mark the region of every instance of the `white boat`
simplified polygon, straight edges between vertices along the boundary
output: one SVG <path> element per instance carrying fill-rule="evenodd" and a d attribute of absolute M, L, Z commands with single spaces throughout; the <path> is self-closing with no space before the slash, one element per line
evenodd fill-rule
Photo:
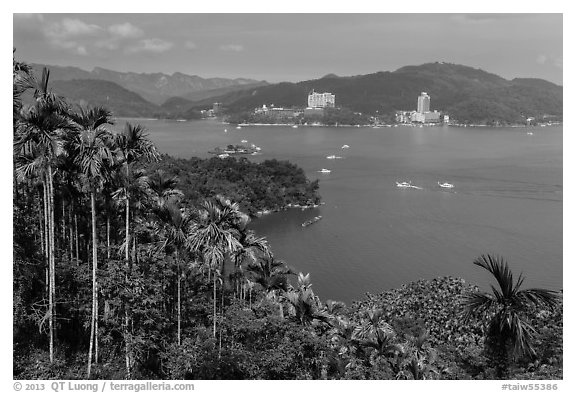
<path fill-rule="evenodd" d="M 298 125 L 293 125 L 292 128 L 298 128 Z"/>
<path fill-rule="evenodd" d="M 442 183 L 438 182 L 438 185 L 443 188 L 454 188 L 454 185 L 446 182 Z"/>
<path fill-rule="evenodd" d="M 396 182 L 397 187 L 402 188 L 412 188 L 421 190 L 423 188 L 416 186 L 412 185 L 411 182 Z"/>
<path fill-rule="evenodd" d="M 533 135 L 533 132 L 527 132 L 527 135 Z"/>
<path fill-rule="evenodd" d="M 242 140 L 241 143 L 246 143 L 249 141 L 245 140 Z"/>
<path fill-rule="evenodd" d="M 317 172 L 324 173 L 331 173 L 331 170 L 323 168 L 319 171 Z"/>
<path fill-rule="evenodd" d="M 237 126 L 236 129 L 241 129 L 242 127 L 241 126 Z"/>
<path fill-rule="evenodd" d="M 346 149 L 350 148 L 350 146 L 346 144 L 342 146 L 342 149 Z"/>
<path fill-rule="evenodd" d="M 328 159 L 336 159 L 336 156 L 334 155 L 330 155 L 325 157 Z"/>
<path fill-rule="evenodd" d="M 223 159 L 224 158 L 228 158 L 230 155 L 226 153 L 218 155 L 218 157 Z"/>

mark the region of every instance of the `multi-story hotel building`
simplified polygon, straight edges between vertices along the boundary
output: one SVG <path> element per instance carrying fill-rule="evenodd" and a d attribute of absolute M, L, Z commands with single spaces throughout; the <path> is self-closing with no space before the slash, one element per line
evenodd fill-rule
<path fill-rule="evenodd" d="M 418 98 L 417 112 L 419 113 L 423 113 L 431 111 L 430 110 L 430 97 L 426 92 L 422 92 L 420 96 Z"/>
<path fill-rule="evenodd" d="M 335 95 L 330 93 L 317 93 L 313 90 L 308 97 L 308 108 L 318 108 L 335 107 Z"/>

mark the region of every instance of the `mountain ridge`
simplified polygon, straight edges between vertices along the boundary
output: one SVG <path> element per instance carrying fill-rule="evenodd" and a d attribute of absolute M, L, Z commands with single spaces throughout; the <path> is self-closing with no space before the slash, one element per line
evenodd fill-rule
<path fill-rule="evenodd" d="M 175 72 L 171 75 L 160 72 L 149 73 L 124 72 L 111 70 L 97 66 L 91 71 L 87 71 L 78 67 L 35 64 L 30 64 L 36 73 L 40 73 L 44 66 L 51 70 L 51 80 L 82 80 L 86 79 L 99 80 L 104 80 L 115 83 L 138 94 L 148 101 L 158 105 L 162 104 L 168 99 L 175 96 L 184 96 L 189 93 L 212 90 L 221 88 L 241 86 L 249 86 L 255 84 L 264 84 L 268 82 L 244 78 L 205 78 L 195 75 L 188 75 L 181 72 Z"/>

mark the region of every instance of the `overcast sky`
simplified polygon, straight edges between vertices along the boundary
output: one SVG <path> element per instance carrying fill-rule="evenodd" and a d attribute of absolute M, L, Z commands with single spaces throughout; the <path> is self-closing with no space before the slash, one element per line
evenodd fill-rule
<path fill-rule="evenodd" d="M 315 79 L 330 73 L 345 76 L 394 70 L 405 65 L 414 65 L 435 61 L 451 62 L 480 68 L 510 79 L 517 77 L 537 77 L 562 85 L 562 61 L 563 20 L 561 14 L 13 14 L 13 38 L 17 59 L 29 62 L 80 67 L 90 71 L 96 66 L 120 71 L 173 73 L 178 72 L 204 77 L 249 78 L 273 82 Z"/>

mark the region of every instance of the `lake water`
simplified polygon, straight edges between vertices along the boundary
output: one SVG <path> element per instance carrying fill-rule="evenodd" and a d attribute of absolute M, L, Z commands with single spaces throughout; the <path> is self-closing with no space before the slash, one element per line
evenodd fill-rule
<path fill-rule="evenodd" d="M 526 276 L 525 287 L 562 288 L 562 126 L 522 128 L 395 127 L 390 128 L 254 126 L 240 128 L 210 120 L 185 122 L 139 119 L 134 121 L 147 127 L 151 137 L 161 151 L 177 157 L 209 157 L 208 150 L 246 140 L 262 147 L 262 155 L 249 158 L 258 161 L 273 158 L 290 160 L 303 168 L 310 179 L 320 179 L 320 193 L 325 204 L 316 209 L 303 211 L 295 209 L 270 215 L 254 221 L 252 225 L 259 235 L 266 236 L 276 256 L 299 271 L 311 273 L 314 291 L 323 299 L 335 299 L 350 302 L 368 292 L 378 293 L 418 279 L 449 275 L 462 277 L 485 288 L 492 283 L 489 273 L 471 263 L 483 253 L 499 254 L 506 258 L 516 274 L 523 272 Z M 423 189 L 400 189 L 395 182 L 409 181 Z M 318 214 L 324 219 L 304 228 L 300 224 Z M 439 188 L 437 182 L 454 183 L 454 189 Z M 334 161 L 325 158 L 329 155 L 342 156 Z M 329 174 L 318 173 L 321 168 L 331 169 Z M 341 149 L 345 143 L 350 149 Z"/>

